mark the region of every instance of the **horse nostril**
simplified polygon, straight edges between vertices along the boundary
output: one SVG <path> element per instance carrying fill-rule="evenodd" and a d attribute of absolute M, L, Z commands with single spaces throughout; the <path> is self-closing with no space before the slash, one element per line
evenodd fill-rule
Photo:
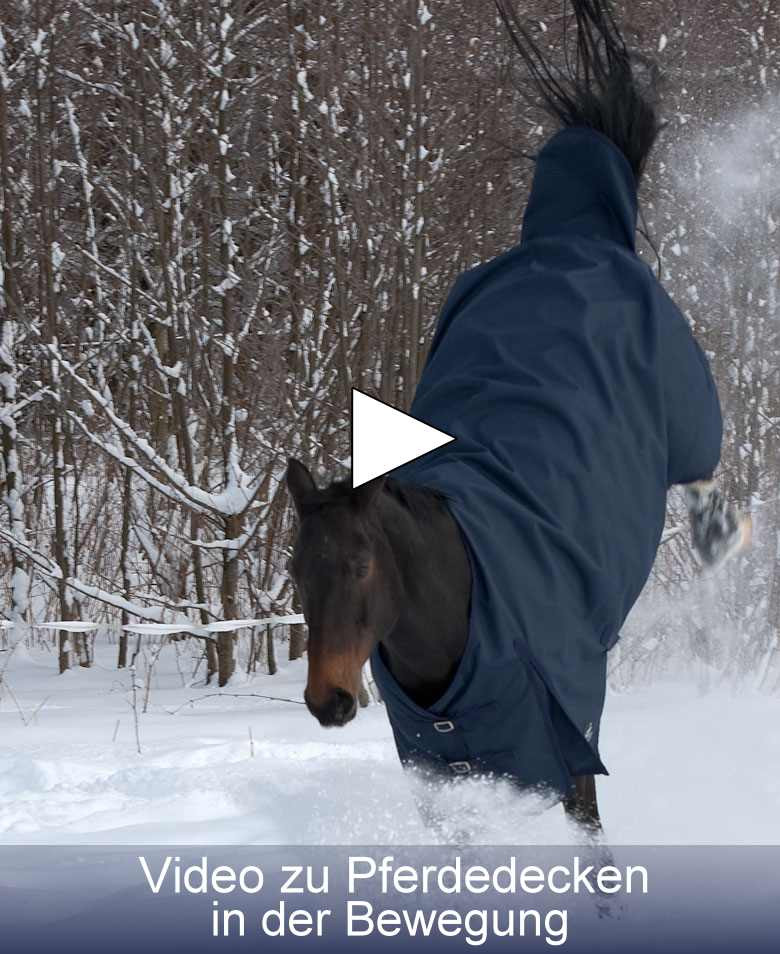
<path fill-rule="evenodd" d="M 334 723 L 342 725 L 354 715 L 355 705 L 355 700 L 351 693 L 341 689 L 335 689 L 332 696 L 332 713 Z"/>

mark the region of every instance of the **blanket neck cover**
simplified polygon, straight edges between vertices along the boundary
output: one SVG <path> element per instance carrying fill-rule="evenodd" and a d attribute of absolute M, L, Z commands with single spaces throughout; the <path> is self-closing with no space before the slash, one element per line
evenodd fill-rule
<path fill-rule="evenodd" d="M 442 311 L 411 410 L 412 415 L 455 436 L 458 440 L 393 472 L 395 479 L 440 491 L 461 530 L 473 571 L 469 635 L 459 668 L 443 696 L 428 710 L 416 705 L 391 676 L 380 645 L 371 657 L 374 676 L 385 702 L 401 761 L 454 774 L 487 773 L 566 795 L 578 774 L 606 773 L 597 748 L 606 681 L 606 656 L 650 573 L 663 528 L 668 486 L 710 476 L 720 459 L 721 411 L 707 361 L 693 338 L 687 322 L 635 251 L 636 185 L 626 158 L 605 136 L 584 128 L 569 128 L 555 135 L 539 154 L 520 245 L 458 278 Z"/>

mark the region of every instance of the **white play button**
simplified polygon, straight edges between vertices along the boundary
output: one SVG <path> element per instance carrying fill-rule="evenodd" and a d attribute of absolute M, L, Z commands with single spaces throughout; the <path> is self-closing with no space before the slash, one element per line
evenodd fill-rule
<path fill-rule="evenodd" d="M 352 487 L 357 487 L 454 440 L 455 438 L 354 388 L 352 392 Z"/>

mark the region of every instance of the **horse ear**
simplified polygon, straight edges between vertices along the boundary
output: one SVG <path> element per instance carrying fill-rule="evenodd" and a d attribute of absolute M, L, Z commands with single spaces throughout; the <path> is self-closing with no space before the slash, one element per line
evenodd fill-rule
<path fill-rule="evenodd" d="M 299 516 L 301 515 L 307 499 L 317 492 L 317 487 L 311 474 L 305 465 L 295 458 L 289 458 L 286 474 L 286 483 Z"/>
<path fill-rule="evenodd" d="M 360 510 L 366 510 L 371 507 L 384 487 L 385 483 L 385 476 L 383 475 L 368 482 L 360 486 L 353 491 L 352 502 Z"/>

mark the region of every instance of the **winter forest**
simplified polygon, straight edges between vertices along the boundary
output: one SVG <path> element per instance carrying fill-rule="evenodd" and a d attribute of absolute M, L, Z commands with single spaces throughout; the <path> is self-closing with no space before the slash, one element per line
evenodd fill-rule
<path fill-rule="evenodd" d="M 136 639 L 121 627 L 156 622 L 191 631 L 222 620 L 263 619 L 299 612 L 287 573 L 292 516 L 282 475 L 291 454 L 311 464 L 322 481 L 345 475 L 349 462 L 349 395 L 353 384 L 401 408 L 408 407 L 439 307 L 458 273 L 509 248 L 517 240 L 535 152 L 553 130 L 523 95 L 522 76 L 491 3 L 474 0 L 194 0 L 3 0 L 0 30 L 0 649 L 15 635 L 52 648 L 51 666 L 61 671 L 92 664 L 94 639 L 113 638 L 119 667 L 129 666 Z M 672 492 L 666 532 L 652 579 L 612 656 L 610 679 L 618 689 L 691 667 L 710 678 L 780 690 L 780 192 L 780 3 L 775 0 L 634 0 L 617 6 L 632 45 L 661 67 L 665 129 L 643 188 L 643 255 L 689 318 L 715 369 L 727 426 L 719 480 L 730 498 L 754 515 L 752 550 L 709 579 L 693 559 L 682 501 Z M 275 673 L 278 653 L 294 659 L 305 650 L 303 627 L 268 624 L 191 638 L 210 681 L 225 686 L 234 671 Z M 559 0 L 519 0 L 537 34 L 559 51 L 563 41 Z M 37 625 L 51 620 L 98 622 L 99 630 L 81 633 Z"/>

